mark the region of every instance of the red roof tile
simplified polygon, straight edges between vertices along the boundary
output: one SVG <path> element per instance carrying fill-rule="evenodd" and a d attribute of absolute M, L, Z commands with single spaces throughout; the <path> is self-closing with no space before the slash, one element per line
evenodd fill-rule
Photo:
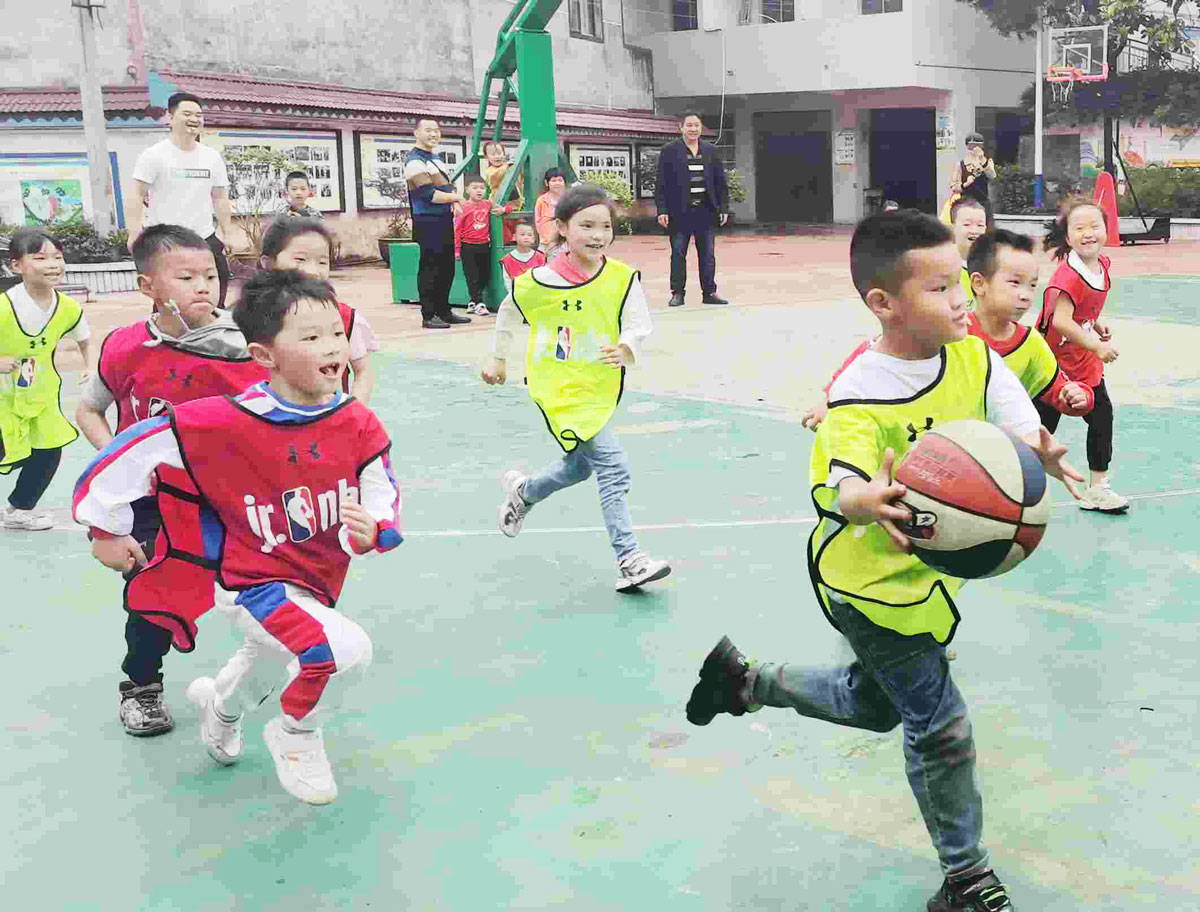
<path fill-rule="evenodd" d="M 61 87 L 57 88 L 0 88 L 0 113 L 29 113 L 80 112 L 82 103 L 78 87 Z M 123 85 L 119 86 L 105 86 L 102 90 L 105 110 L 110 112 L 143 111 L 150 104 L 147 85 Z"/>

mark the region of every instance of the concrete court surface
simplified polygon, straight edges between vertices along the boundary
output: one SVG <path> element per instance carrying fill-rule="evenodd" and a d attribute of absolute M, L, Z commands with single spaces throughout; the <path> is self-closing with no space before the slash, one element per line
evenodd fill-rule
<path fill-rule="evenodd" d="M 53 909 L 606 909 L 919 910 L 939 881 L 935 857 L 904 778 L 899 736 L 840 728 L 775 709 L 694 729 L 681 713 L 701 658 L 723 632 L 755 659 L 826 663 L 845 659 L 845 648 L 815 607 L 802 556 L 812 514 L 806 483 L 811 436 L 795 422 L 831 370 L 871 325 L 848 283 L 845 236 L 813 238 L 721 238 L 718 276 L 734 307 L 666 309 L 665 241 L 622 238 L 614 253 L 643 267 L 657 327 L 616 421 L 634 466 L 633 513 L 646 549 L 671 558 L 676 573 L 640 596 L 619 598 L 592 482 L 540 504 L 514 542 L 494 531 L 499 475 L 511 465 L 534 468 L 555 458 L 555 447 L 516 378 L 490 391 L 476 379 L 491 321 L 437 334 L 421 332 L 414 308 L 389 305 L 385 270 L 364 268 L 334 273 L 341 295 L 367 313 L 384 341 L 375 407 L 393 434 L 396 471 L 404 488 L 406 544 L 389 556 L 354 563 L 341 606 L 373 635 L 376 664 L 325 733 L 342 797 L 329 808 L 307 808 L 280 790 L 259 734 L 268 712 L 248 718 L 246 756 L 234 769 L 215 768 L 195 738 L 196 714 L 182 694 L 193 675 L 215 671 L 235 642 L 220 617 L 205 618 L 196 653 L 167 657 L 167 690 L 178 728 L 160 739 L 128 739 L 115 719 L 122 618 L 117 579 L 89 558 L 85 538 L 67 522 L 70 486 L 89 456 L 85 441 L 72 445 L 44 503 L 62 520 L 57 531 L 0 538 L 0 572 L 8 584 L 0 636 L 8 697 L 0 714 L 7 735 L 0 807 L 8 850 L 0 864 L 5 901 Z M 1200 244 L 1113 250 L 1116 283 L 1107 308 L 1122 357 L 1107 373 L 1118 410 L 1114 483 L 1135 501 L 1128 517 L 1085 515 L 1058 489 L 1051 527 L 1038 553 L 1015 573 L 965 588 L 953 672 L 972 709 L 988 846 L 1019 910 L 1200 909 L 1197 839 L 1200 676 L 1194 590 L 1200 552 L 1194 543 L 1200 440 L 1196 365 Z M 98 333 L 146 312 L 138 295 L 119 295 L 86 306 Z M 1083 422 L 1065 420 L 1059 434 L 1083 464 Z M 68 410 L 75 408 L 74 355 L 65 357 Z"/>

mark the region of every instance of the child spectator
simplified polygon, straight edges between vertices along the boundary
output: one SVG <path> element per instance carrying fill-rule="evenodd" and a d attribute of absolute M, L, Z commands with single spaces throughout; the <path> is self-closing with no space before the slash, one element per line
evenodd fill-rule
<path fill-rule="evenodd" d="M 563 252 L 562 239 L 560 235 L 560 224 L 556 217 L 556 208 L 566 189 L 565 178 L 562 171 L 556 168 L 546 170 L 544 177 L 545 191 L 537 200 L 535 204 L 534 220 L 542 248 L 548 260 L 553 260 L 557 254 Z"/>
<path fill-rule="evenodd" d="M 1117 514 L 1128 511 L 1130 501 L 1111 489 L 1110 475 L 1114 418 L 1113 406 L 1104 381 L 1104 364 L 1117 360 L 1118 352 L 1112 343 L 1111 329 L 1099 320 L 1111 285 L 1109 258 L 1100 252 L 1108 238 L 1103 213 L 1095 203 L 1085 200 L 1073 200 L 1065 206 L 1043 242 L 1060 263 L 1046 287 L 1037 327 L 1045 336 L 1065 376 L 1093 389 L 1095 405 L 1083 418 L 1087 424 L 1086 448 L 1091 481 L 1079 504 L 1082 509 Z M 1057 427 L 1061 413 L 1039 403 L 1038 408 L 1044 425 L 1053 432 Z"/>
<path fill-rule="evenodd" d="M 63 249 L 48 233 L 37 227 L 18 228 L 9 241 L 9 266 L 23 281 L 0 294 L 0 475 L 19 469 L 17 481 L 0 516 L 0 522 L 6 530 L 41 531 L 53 528 L 53 516 L 34 510 L 58 470 L 62 449 L 79 435 L 62 412 L 60 404 L 61 377 L 54 361 L 61 339 L 73 341 L 83 355 L 85 378 L 88 364 L 90 330 L 78 300 L 54 290 L 64 273 Z"/>
<path fill-rule="evenodd" d="M 531 269 L 546 265 L 546 255 L 536 247 L 537 236 L 533 226 L 527 222 L 519 222 L 513 228 L 515 248 L 501 259 L 507 294 L 511 295 L 513 284 L 518 277 Z"/>
<path fill-rule="evenodd" d="M 142 420 L 162 415 L 172 406 L 207 396 L 234 395 L 267 377 L 267 372 L 254 362 L 230 313 L 216 308 L 219 295 L 218 272 L 210 246 L 199 235 L 181 226 L 157 224 L 142 231 L 132 249 L 141 291 L 154 302 L 151 318 L 113 330 L 102 343 L 96 371 L 84 388 L 75 418 L 86 437 L 98 451 L 115 439 L 105 413 L 115 403 L 117 435 Z M 211 594 L 212 572 L 194 578 L 198 571 L 191 565 L 172 575 L 186 546 L 182 540 L 157 542 L 163 520 L 161 505 L 168 512 L 190 509 L 184 479 L 169 479 L 159 486 L 157 499 L 152 493 L 131 502 L 131 536 L 140 549 L 138 566 L 157 557 L 175 582 L 165 590 L 156 588 L 156 573 L 142 575 L 130 567 L 124 592 L 126 655 L 121 667 L 127 678 L 119 684 L 119 719 L 130 736 L 163 734 L 174 726 L 171 712 L 164 702 L 162 666 L 173 640 L 182 652 L 194 648 L 195 616 L 180 616 L 176 609 L 183 576 L 206 597 Z"/>
<path fill-rule="evenodd" d="M 308 176 L 304 171 L 297 170 L 288 173 L 285 180 L 285 204 L 279 215 L 285 216 L 324 220 L 324 214 L 318 209 L 312 207 L 307 204 L 316 194 L 311 188 Z"/>
<path fill-rule="evenodd" d="M 494 140 L 484 143 L 484 153 L 486 161 L 481 173 L 488 185 L 487 197 L 495 202 L 499 202 L 499 190 L 513 164 L 508 160 L 503 143 Z M 523 178 L 518 176 L 515 186 L 515 196 L 509 198 L 516 210 L 524 210 L 523 185 Z M 514 226 L 508 221 L 504 221 L 502 239 L 505 246 L 513 244 Z"/>
<path fill-rule="evenodd" d="M 538 476 L 527 477 L 514 470 L 506 473 L 499 525 L 505 536 L 516 537 L 530 508 L 561 489 L 577 484 L 596 473 L 604 519 L 619 568 L 618 591 L 628 591 L 670 574 L 669 563 L 651 558 L 638 547 L 627 502 L 631 479 L 629 462 L 609 423 L 623 391 L 625 367 L 636 362 L 641 342 L 653 329 L 638 272 L 623 262 L 605 256 L 603 252 L 612 243 L 615 206 L 602 188 L 582 183 L 567 191 L 557 205 L 556 219 L 569 249 L 549 264 L 523 273 L 498 311 L 493 356 L 481 373 L 487 384 L 504 383 L 512 333 L 523 317 L 530 325 L 525 369 L 529 393 L 542 412 L 548 428 L 565 453 L 562 460 Z"/>
<path fill-rule="evenodd" d="M 216 566 L 218 585 L 206 595 L 244 637 L 242 646 L 215 678 L 199 677 L 188 687 L 188 698 L 200 706 L 200 737 L 212 759 L 224 766 L 238 761 L 244 748 L 238 686 L 265 659 L 275 659 L 282 678 L 278 714 L 267 723 L 263 734 L 284 789 L 309 804 L 333 802 L 338 792 L 317 722 L 349 671 L 369 665 L 373 648 L 364 629 L 334 608 L 352 556 L 393 549 L 401 541 L 398 529 L 399 493 L 390 468 L 388 436 L 373 412 L 340 389 L 348 358 L 348 344 L 332 286 L 294 271 L 261 272 L 248 282 L 234 316 L 257 363 L 271 376 L 235 398 L 212 397 L 181 404 L 165 415 L 136 423 L 102 451 L 77 482 L 74 505 L 76 520 L 91 527 L 94 557 L 110 568 L 126 571 L 143 559 L 132 535 L 132 503 L 152 492 L 154 475 L 165 468 L 187 473 L 204 507 L 200 513 L 202 557 Z M 249 706 L 270 692 L 250 694 Z"/>
<path fill-rule="evenodd" d="M 324 282 L 330 277 L 333 252 L 333 233 L 322 223 L 304 219 L 277 219 L 263 236 L 261 266 L 266 269 L 296 269 L 308 276 Z M 379 343 L 366 317 L 360 311 L 338 301 L 350 347 L 350 367 L 353 373 L 353 383 L 348 372 L 343 379 L 343 388 L 365 404 L 369 404 L 376 378 L 374 369 L 370 362 L 370 353 L 380 350 Z"/>
<path fill-rule="evenodd" d="M 912 519 L 901 503 L 907 489 L 893 480 L 893 468 L 920 439 L 910 427 L 927 428 L 962 419 L 987 420 L 1021 437 L 1034 448 L 1047 472 L 1061 479 L 1079 478 L 1063 460 L 1064 451 L 1042 427 L 1026 393 L 998 355 L 967 333 L 967 315 L 957 280 L 962 261 L 944 224 L 914 211 L 873 215 L 860 222 L 850 245 L 851 276 L 857 290 L 882 327 L 880 338 L 833 383 L 829 413 L 818 432 L 809 468 L 818 521 L 809 541 L 810 577 L 824 613 L 850 644 L 857 658 L 844 668 L 815 669 L 789 664 L 749 663 L 725 636 L 705 659 L 685 712 L 691 723 L 706 726 L 719 712 L 738 716 L 765 706 L 789 708 L 804 716 L 883 733 L 903 724 L 906 774 L 942 866 L 944 882 L 928 904 L 929 912 L 978 912 L 1012 907 L 982 845 L 982 801 L 976 782 L 976 750 L 964 699 L 951 678 L 944 648 L 953 638 L 960 616 L 953 600 L 963 581 L 933 570 L 910 553 L 910 542 L 897 526 Z"/>
<path fill-rule="evenodd" d="M 468 313 L 487 316 L 490 312 L 485 302 L 485 295 L 491 279 L 491 267 L 490 221 L 492 213 L 504 213 L 512 210 L 512 204 L 503 207 L 495 205 L 485 197 L 486 184 L 482 176 L 472 175 L 465 179 L 466 202 L 462 203 L 461 212 L 455 217 L 455 239 L 469 291 Z"/>

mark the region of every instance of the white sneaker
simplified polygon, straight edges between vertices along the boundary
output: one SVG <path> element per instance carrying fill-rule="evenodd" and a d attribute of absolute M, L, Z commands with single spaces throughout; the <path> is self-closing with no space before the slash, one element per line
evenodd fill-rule
<path fill-rule="evenodd" d="M 527 477 L 515 470 L 510 470 L 505 475 L 502 483 L 506 494 L 505 500 L 499 510 L 499 528 L 507 537 L 516 537 L 522 529 L 524 520 L 531 507 L 524 499 L 522 494 Z"/>
<path fill-rule="evenodd" d="M 244 745 L 242 719 L 241 715 L 231 722 L 220 717 L 215 708 L 216 691 L 214 678 L 201 677 L 192 681 L 187 690 L 187 698 L 200 708 L 200 738 L 211 758 L 220 765 L 227 766 L 234 764 L 241 756 Z"/>
<path fill-rule="evenodd" d="M 1109 479 L 1106 478 L 1102 483 L 1090 486 L 1085 489 L 1079 502 L 1079 508 L 1086 510 L 1093 510 L 1105 513 L 1114 514 L 1122 513 L 1128 510 L 1129 506 L 1128 499 L 1112 491 Z"/>
<path fill-rule="evenodd" d="M 665 561 L 652 558 L 638 549 L 628 556 L 619 563 L 621 577 L 616 583 L 615 587 L 617 591 L 629 591 L 637 588 L 646 583 L 662 579 L 671 573 L 671 566 Z"/>
<path fill-rule="evenodd" d="M 333 802 L 338 794 L 331 767 L 325 752 L 321 729 L 308 732 L 289 732 L 284 728 L 282 716 L 277 716 L 268 722 L 264 729 L 264 739 L 272 755 L 280 783 L 286 791 L 308 804 L 321 805 Z"/>
<path fill-rule="evenodd" d="M 47 513 L 36 514 L 33 510 L 26 510 L 18 509 L 9 505 L 0 514 L 0 520 L 6 529 L 26 531 L 43 531 L 52 529 L 54 525 L 53 517 Z"/>
<path fill-rule="evenodd" d="M 484 316 L 490 315 L 490 312 L 485 303 L 477 303 L 473 312 L 475 315 Z"/>

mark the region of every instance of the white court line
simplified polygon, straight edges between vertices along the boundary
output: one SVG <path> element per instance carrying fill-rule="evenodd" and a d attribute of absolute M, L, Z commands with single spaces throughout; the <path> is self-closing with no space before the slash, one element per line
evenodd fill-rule
<path fill-rule="evenodd" d="M 754 527 L 761 526 L 814 525 L 817 519 L 812 516 L 795 516 L 749 520 L 697 522 L 681 522 L 635 525 L 634 531 L 657 531 L 691 529 Z M 444 538 L 501 535 L 499 529 L 481 529 L 416 530 L 403 532 L 405 538 Z M 606 526 L 588 526 L 588 527 L 526 528 L 522 530 L 522 535 L 539 534 L 606 533 Z M 1200 494 L 1200 487 L 1156 493 L 1129 495 L 1131 501 L 1191 496 Z M 55 524 L 54 531 L 85 531 L 84 527 L 77 524 Z M 1076 501 L 1053 502 L 1053 507 L 1076 506 Z"/>

